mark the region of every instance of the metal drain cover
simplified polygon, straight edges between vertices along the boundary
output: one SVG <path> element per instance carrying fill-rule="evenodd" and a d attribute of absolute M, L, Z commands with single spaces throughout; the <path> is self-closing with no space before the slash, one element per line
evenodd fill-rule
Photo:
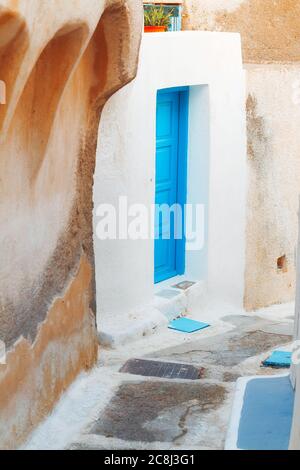
<path fill-rule="evenodd" d="M 197 380 L 202 378 L 204 374 L 204 368 L 198 368 L 194 366 L 187 364 L 174 363 L 149 360 L 135 359 L 130 359 L 124 364 L 120 370 L 120 372 L 143 376 L 165 378 L 174 379 L 178 379 Z"/>
<path fill-rule="evenodd" d="M 173 286 L 175 288 L 183 290 L 187 290 L 188 289 L 194 285 L 195 285 L 195 282 L 189 281 L 184 281 L 182 282 L 181 282 Z"/>

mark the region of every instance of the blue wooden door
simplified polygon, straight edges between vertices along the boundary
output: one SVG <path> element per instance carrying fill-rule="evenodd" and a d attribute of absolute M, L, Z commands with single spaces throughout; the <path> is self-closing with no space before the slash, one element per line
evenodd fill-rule
<path fill-rule="evenodd" d="M 160 90 L 157 96 L 156 147 L 156 191 L 155 202 L 157 206 L 155 233 L 155 272 L 154 279 L 156 283 L 184 273 L 185 263 L 185 247 L 184 232 L 182 238 L 177 239 L 179 231 L 176 232 L 178 221 L 171 210 L 170 217 L 163 217 L 158 208 L 167 206 L 171 208 L 179 204 L 182 209 L 182 220 L 184 216 L 184 206 L 186 198 L 186 177 L 188 110 L 188 88 Z"/>

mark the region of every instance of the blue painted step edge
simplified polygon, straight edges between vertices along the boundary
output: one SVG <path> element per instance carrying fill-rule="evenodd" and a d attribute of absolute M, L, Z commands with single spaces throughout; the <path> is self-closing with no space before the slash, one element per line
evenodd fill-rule
<path fill-rule="evenodd" d="M 292 360 L 292 353 L 287 351 L 281 351 L 277 350 L 272 353 L 270 357 L 261 363 L 265 367 L 284 368 L 288 368 L 291 366 Z"/>
<path fill-rule="evenodd" d="M 170 322 L 169 327 L 171 329 L 186 333 L 192 333 L 209 327 L 210 325 L 209 324 L 193 320 L 186 318 L 180 318 Z"/>

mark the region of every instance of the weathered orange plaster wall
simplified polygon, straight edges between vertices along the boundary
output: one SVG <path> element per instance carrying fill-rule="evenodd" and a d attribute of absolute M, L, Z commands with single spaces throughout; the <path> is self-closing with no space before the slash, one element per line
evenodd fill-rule
<path fill-rule="evenodd" d="M 251 63 L 295 62 L 300 60 L 300 32 L 299 28 L 300 6 L 300 0 L 200 0 L 185 0 L 185 10 L 184 23 L 185 29 L 198 29 L 234 32 L 240 32 L 242 37 L 244 62 Z"/>
<path fill-rule="evenodd" d="M 0 365 L 0 448 L 14 448 L 24 441 L 29 432 L 49 413 L 57 400 L 80 371 L 91 368 L 97 360 L 96 307 L 92 220 L 93 177 L 100 116 L 102 108 L 109 96 L 135 77 L 142 27 L 142 3 L 138 0 L 55 0 L 49 2 L 34 0 L 0 0 L 0 79 L 7 84 L 7 104 L 0 107 L 0 338 L 5 344 L 7 349 L 7 365 Z"/>
<path fill-rule="evenodd" d="M 300 0 L 184 0 L 184 28 L 205 30 L 238 32 L 241 34 L 243 54 L 247 80 L 246 101 L 245 105 L 248 122 L 248 194 L 246 235 L 247 239 L 245 283 L 245 308 L 250 310 L 293 300 L 295 291 L 295 252 L 297 240 L 297 217 L 300 182 L 300 135 L 299 131 L 300 107 L 299 99 L 295 99 L 299 87 L 300 67 Z M 281 257 L 285 257 L 285 269 L 278 269 L 277 262 Z"/>
<path fill-rule="evenodd" d="M 14 448 L 21 443 L 28 434 L 50 411 L 60 396 L 64 392 L 80 371 L 90 369 L 95 363 L 97 359 L 97 343 L 94 313 L 89 307 L 92 272 L 91 266 L 83 254 L 78 270 L 63 296 L 55 300 L 48 312 L 45 321 L 39 325 L 37 335 L 33 344 L 24 338 L 19 340 L 15 346 L 7 355 L 7 365 L 0 365 L 0 434 L 1 448 L 7 449 Z"/>

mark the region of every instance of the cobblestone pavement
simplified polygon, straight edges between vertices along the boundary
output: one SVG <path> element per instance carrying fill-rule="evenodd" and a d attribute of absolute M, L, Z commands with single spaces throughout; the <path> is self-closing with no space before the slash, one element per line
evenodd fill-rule
<path fill-rule="evenodd" d="M 147 347 L 141 349 L 137 346 L 123 355 L 119 352 L 106 351 L 102 360 L 102 366 L 114 371 L 115 376 L 119 379 L 110 398 L 69 448 L 74 449 L 172 449 L 178 448 L 209 449 L 222 449 L 224 445 L 236 381 L 239 377 L 247 375 L 278 374 L 283 370 L 278 370 L 261 368 L 261 362 L 272 349 L 280 347 L 287 348 L 292 339 L 293 323 L 291 315 L 276 320 L 250 315 L 228 315 L 219 319 L 225 329 L 212 326 L 210 334 L 197 333 L 189 337 L 177 335 L 177 344 L 168 345 L 163 336 L 159 339 L 159 331 Z M 194 365 L 201 370 L 201 378 L 197 380 L 188 380 L 139 376 L 118 372 L 129 357 L 133 357 Z"/>

